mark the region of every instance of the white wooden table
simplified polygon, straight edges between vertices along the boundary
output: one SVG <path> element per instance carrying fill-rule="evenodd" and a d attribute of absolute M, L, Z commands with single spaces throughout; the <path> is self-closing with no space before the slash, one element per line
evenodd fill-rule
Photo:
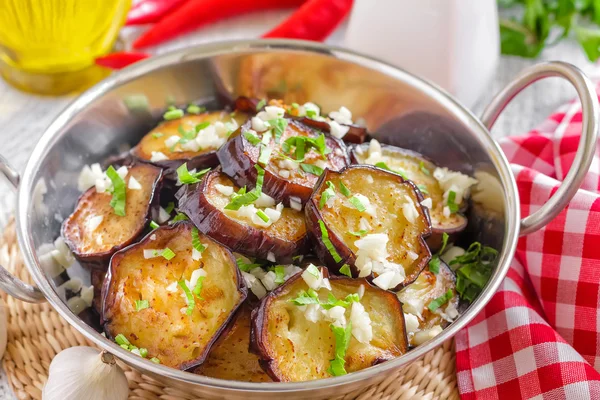
<path fill-rule="evenodd" d="M 14 167 L 22 171 L 33 148 L 44 130 L 55 117 L 73 98 L 72 96 L 58 97 L 41 97 L 19 92 L 0 80 L 0 153 L 8 159 Z M 568 84 L 557 79 L 549 79 L 528 89 L 514 101 L 498 121 L 493 133 L 497 137 L 520 134 L 525 132 L 540 122 L 558 106 L 575 96 L 575 92 Z M 256 38 L 269 27 L 286 18 L 287 12 L 274 12 L 237 18 L 217 24 L 157 49 L 159 53 L 185 46 L 220 40 Z M 567 41 L 545 51 L 539 59 L 535 61 L 510 57 L 502 57 L 494 82 L 473 110 L 478 115 L 493 95 L 497 92 L 520 70 L 533 63 L 548 60 L 561 60 L 575 64 L 589 73 L 596 71 L 593 65 L 589 63 L 576 43 Z M 11 192 L 4 183 L 0 181 L 0 215 L 9 209 Z M 0 370 L 0 400 L 11 400 L 15 399 L 8 386 L 4 372 Z M 341 43 L 344 31 L 343 25 L 327 42 L 334 44 Z M 128 32 L 124 36 L 128 40 L 138 32 Z"/>

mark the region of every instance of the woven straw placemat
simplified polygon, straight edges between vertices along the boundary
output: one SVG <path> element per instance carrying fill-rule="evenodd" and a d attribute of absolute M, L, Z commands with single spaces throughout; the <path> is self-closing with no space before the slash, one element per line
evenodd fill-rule
<path fill-rule="evenodd" d="M 43 386 L 47 379 L 49 366 L 53 357 L 59 352 L 69 347 L 92 344 L 66 322 L 48 303 L 38 304 L 29 304 L 14 299 L 0 291 L 0 296 L 7 304 L 8 324 L 8 345 L 2 362 L 12 388 L 18 399 L 41 399 Z M 379 400 L 406 399 L 459 399 L 456 382 L 453 343 L 449 341 L 439 348 L 431 351 L 422 358 L 377 384 L 346 395 L 342 399 Z M 128 379 L 130 390 L 130 399 L 165 400 L 189 400 L 195 397 L 180 390 L 166 386 L 122 364 Z M 24 281 L 32 283 L 18 249 L 15 232 L 15 224 L 9 223 L 0 239 L 0 264 Z"/>

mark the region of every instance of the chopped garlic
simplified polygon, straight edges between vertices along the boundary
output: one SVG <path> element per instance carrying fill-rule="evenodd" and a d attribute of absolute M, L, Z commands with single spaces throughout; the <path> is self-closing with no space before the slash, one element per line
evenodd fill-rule
<path fill-rule="evenodd" d="M 276 203 L 274 199 L 268 195 L 266 193 L 262 192 L 259 197 L 253 204 L 257 207 L 271 207 L 275 206 Z"/>
<path fill-rule="evenodd" d="M 170 292 L 174 293 L 178 291 L 178 284 L 175 280 L 175 282 L 173 282 L 168 286 L 166 288 L 167 291 Z"/>
<path fill-rule="evenodd" d="M 160 152 L 153 152 L 155 151 L 151 152 L 151 157 L 150 161 L 153 162 L 158 162 L 166 160 L 168 160 L 168 158 L 164 153 Z"/>
<path fill-rule="evenodd" d="M 276 260 L 275 256 L 273 252 L 268 252 L 267 256 L 267 260 L 272 262 L 276 262 Z"/>
<path fill-rule="evenodd" d="M 365 212 L 370 215 L 376 218 L 377 214 L 375 205 L 372 204 L 369 198 L 359 193 L 357 193 L 352 196 L 359 200 L 365 208 Z"/>
<path fill-rule="evenodd" d="M 261 280 L 261 281 L 263 285 L 267 291 L 271 291 L 275 289 L 278 285 L 279 284 L 275 283 L 276 276 L 275 272 L 271 271 L 268 271 L 264 276 Z"/>
<path fill-rule="evenodd" d="M 200 277 L 204 277 L 208 275 L 207 274 L 205 270 L 201 268 L 194 270 L 191 275 L 190 278 L 188 286 L 192 290 L 196 285 Z"/>
<path fill-rule="evenodd" d="M 144 259 L 149 259 L 158 257 L 161 253 L 161 250 L 153 249 L 144 249 L 143 251 L 143 255 Z"/>
<path fill-rule="evenodd" d="M 435 325 L 434 327 L 417 332 L 414 335 L 414 341 L 413 341 L 415 345 L 420 345 L 433 338 L 442 332 L 442 328 L 438 325 Z"/>
<path fill-rule="evenodd" d="M 296 197 L 290 197 L 290 207 L 295 210 L 297 211 L 301 211 L 302 209 L 302 205 L 300 199 Z"/>
<path fill-rule="evenodd" d="M 226 137 L 218 136 L 215 126 L 211 125 L 204 129 L 196 136 L 195 140 L 201 149 L 216 149 L 222 146 L 226 141 Z"/>
<path fill-rule="evenodd" d="M 85 302 L 85 303 L 89 308 L 92 304 L 92 303 L 94 296 L 94 287 L 93 285 L 88 287 L 84 286 L 81 289 L 79 297 Z"/>
<path fill-rule="evenodd" d="M 323 310 L 323 313 L 332 321 L 334 326 L 339 326 L 343 327 L 346 326 L 347 320 L 346 322 L 345 313 L 346 309 L 341 306 L 335 306 L 328 310 Z M 356 302 L 352 304 L 357 304 Z"/>
<path fill-rule="evenodd" d="M 54 242 L 55 250 L 51 252 L 52 257 L 62 266 L 65 268 L 68 268 L 74 263 L 75 259 L 71 251 L 65 242 L 63 238 L 59 236 Z"/>
<path fill-rule="evenodd" d="M 395 287 L 402 282 L 404 278 L 401 274 L 396 271 L 391 270 L 387 270 L 373 279 L 373 283 L 377 286 L 385 290 L 394 288 Z"/>
<path fill-rule="evenodd" d="M 226 196 L 231 196 L 234 192 L 234 188 L 231 186 L 224 185 L 220 184 L 215 184 L 215 189 L 220 193 Z"/>
<path fill-rule="evenodd" d="M 305 310 L 304 311 L 305 317 L 308 321 L 313 322 L 318 322 L 321 318 L 323 314 L 321 312 L 321 306 L 318 304 L 308 304 Z"/>
<path fill-rule="evenodd" d="M 175 146 L 179 141 L 182 138 L 178 137 L 180 136 L 174 135 L 172 136 L 171 136 L 164 141 L 165 146 L 169 148 L 171 148 Z"/>
<path fill-rule="evenodd" d="M 404 217 L 406 218 L 408 222 L 412 224 L 416 221 L 419 216 L 419 214 L 414 204 L 414 203 L 410 197 L 406 195 L 404 195 L 406 202 L 402 205 L 402 209 Z"/>
<path fill-rule="evenodd" d="M 432 204 L 432 199 L 429 197 L 420 202 L 421 205 L 430 209 L 432 209 L 433 205 Z"/>
<path fill-rule="evenodd" d="M 443 212 L 442 213 L 446 218 L 450 217 L 451 213 L 450 208 L 448 206 L 444 206 L 443 208 Z"/>
<path fill-rule="evenodd" d="M 358 294 L 359 298 L 359 300 L 360 298 L 361 300 L 364 295 L 365 291 L 365 286 L 361 284 L 359 287 L 357 294 Z"/>
<path fill-rule="evenodd" d="M 128 185 L 128 189 L 133 190 L 141 190 L 142 188 L 142 186 L 132 175 L 129 179 Z"/>
<path fill-rule="evenodd" d="M 249 287 L 252 292 L 258 299 L 262 299 L 267 293 L 267 292 L 260 280 L 253 275 L 247 272 L 241 271 L 242 277 L 243 277 L 247 287 Z"/>
<path fill-rule="evenodd" d="M 285 169 L 280 169 L 278 172 L 278 173 L 282 178 L 287 179 L 290 177 L 290 171 Z"/>
<path fill-rule="evenodd" d="M 364 230 L 368 231 L 372 230 L 372 228 L 367 219 L 363 217 L 361 217 L 361 218 L 359 221 L 359 230 Z"/>
<path fill-rule="evenodd" d="M 256 116 L 251 118 L 251 122 L 252 130 L 253 130 L 257 132 L 262 132 L 267 130 L 268 128 L 268 124 L 260 118 Z"/>
<path fill-rule="evenodd" d="M 103 220 L 103 216 L 101 215 L 97 215 L 87 219 L 86 224 L 86 230 L 89 232 L 94 232 L 99 226 L 102 222 Z"/>
<path fill-rule="evenodd" d="M 336 121 L 328 121 L 328 123 L 330 127 L 330 134 L 335 137 L 340 139 L 344 137 L 346 135 L 350 128 L 349 126 L 345 126 L 341 125 Z"/>
<path fill-rule="evenodd" d="M 374 180 L 372 176 L 371 175 L 367 175 L 365 179 L 368 184 L 373 184 L 374 182 Z"/>
<path fill-rule="evenodd" d="M 419 321 L 417 316 L 413 314 L 409 313 L 404 313 L 405 325 L 406 330 L 409 335 L 416 333 L 419 329 Z"/>
<path fill-rule="evenodd" d="M 352 118 L 352 114 L 349 109 L 345 108 L 347 107 L 341 106 L 343 107 L 340 107 L 339 111 L 334 111 L 329 113 L 329 117 L 335 121 L 340 124 L 344 124 L 349 125 L 353 124 Z"/>
<path fill-rule="evenodd" d="M 85 191 L 95 185 L 97 180 L 104 180 L 105 176 L 101 168 L 99 163 L 95 163 L 90 166 L 86 165 L 83 167 L 78 178 L 78 189 L 81 191 Z"/>
<path fill-rule="evenodd" d="M 192 248 L 192 260 L 197 261 L 199 261 L 202 257 L 202 253 L 195 248 Z"/>
<path fill-rule="evenodd" d="M 369 343 L 373 337 L 373 333 L 371 324 L 371 320 L 369 315 L 362 304 L 357 302 L 353 302 L 351 307 L 351 311 L 350 320 L 352 324 L 352 335 L 361 343 Z"/>
<path fill-rule="evenodd" d="M 323 274 L 321 270 L 317 268 L 311 263 L 304 271 L 301 276 L 307 285 L 314 290 L 318 290 L 321 288 L 325 288 L 331 290 L 330 282 L 327 278 L 323 278 Z M 313 275 L 315 268 L 318 272 L 317 276 Z"/>
<path fill-rule="evenodd" d="M 124 180 L 128 173 L 128 168 L 125 166 L 121 166 L 120 168 L 116 170 L 117 175 L 122 179 Z"/>
<path fill-rule="evenodd" d="M 463 200 L 469 195 L 470 187 L 477 184 L 477 180 L 469 176 L 456 171 L 452 171 L 447 168 L 439 168 L 439 167 L 434 170 L 433 175 L 436 179 L 444 192 L 454 191 L 456 193 L 455 202 L 457 204 L 461 204 Z"/>
<path fill-rule="evenodd" d="M 170 218 L 170 214 L 162 207 L 159 207 L 159 212 L 158 221 L 156 221 L 160 224 L 167 222 Z"/>

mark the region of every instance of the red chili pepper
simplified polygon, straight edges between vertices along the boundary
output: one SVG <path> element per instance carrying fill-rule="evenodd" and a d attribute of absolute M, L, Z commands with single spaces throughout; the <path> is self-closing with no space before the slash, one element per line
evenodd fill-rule
<path fill-rule="evenodd" d="M 270 9 L 287 8 L 297 7 L 306 0 L 189 0 L 180 7 L 167 15 L 146 32 L 134 42 L 133 47 L 137 49 L 148 46 L 155 45 L 202 26 L 223 19 L 252 12 Z"/>
<path fill-rule="evenodd" d="M 134 4 L 130 10 L 127 17 L 126 25 L 136 25 L 152 23 L 159 21 L 162 17 L 188 0 L 143 0 Z"/>
<path fill-rule="evenodd" d="M 326 39 L 344 19 L 351 9 L 353 4 L 353 0 L 310 0 L 305 3 L 285 21 L 275 28 L 262 36 L 264 38 L 285 38 L 300 39 L 316 41 L 322 41 Z"/>
<path fill-rule="evenodd" d="M 145 53 L 133 52 L 119 52 L 115 53 L 112 53 L 105 56 L 96 58 L 95 62 L 97 65 L 112 69 L 121 69 L 127 66 L 136 62 L 150 57 L 150 55 Z"/>

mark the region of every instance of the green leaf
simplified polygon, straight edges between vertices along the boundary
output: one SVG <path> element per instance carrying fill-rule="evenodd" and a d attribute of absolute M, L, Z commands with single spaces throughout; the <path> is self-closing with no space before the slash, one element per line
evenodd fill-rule
<path fill-rule="evenodd" d="M 358 197 L 354 196 L 347 200 L 360 212 L 364 212 L 366 209 L 362 202 Z"/>
<path fill-rule="evenodd" d="M 150 361 L 154 363 L 159 364 L 161 363 L 159 359 L 155 357 L 151 358 Z"/>
<path fill-rule="evenodd" d="M 448 239 L 449 239 L 449 235 L 445 232 L 443 232 L 442 235 L 442 246 L 438 252 L 437 254 L 439 255 L 443 254 L 444 251 L 447 245 Z"/>
<path fill-rule="evenodd" d="M 288 124 L 288 121 L 284 118 L 276 118 L 278 119 L 273 119 L 268 121 L 268 122 L 272 128 L 274 133 L 276 143 L 279 143 L 280 139 L 286 128 Z"/>
<path fill-rule="evenodd" d="M 116 215 L 121 216 L 125 216 L 126 214 L 125 210 L 126 202 L 126 188 L 125 181 L 120 177 L 116 171 L 113 166 L 109 166 L 106 172 L 106 174 L 111 181 L 113 185 L 112 194 L 112 198 L 110 202 L 110 206 L 112 207 Z"/>
<path fill-rule="evenodd" d="M 429 176 L 431 175 L 431 174 L 430 170 L 426 168 L 424 162 L 422 161 L 420 161 L 419 166 L 420 171 Z"/>
<path fill-rule="evenodd" d="M 152 136 L 154 138 L 160 138 L 164 136 L 164 134 L 159 132 L 155 133 L 153 133 Z"/>
<path fill-rule="evenodd" d="M 448 194 L 447 205 L 451 213 L 455 213 L 459 211 L 459 207 L 455 202 L 456 196 L 456 192 L 450 190 Z"/>
<path fill-rule="evenodd" d="M 338 327 L 331 324 L 330 327 L 333 333 L 335 340 L 335 356 L 333 360 L 330 360 L 330 367 L 327 372 L 333 376 L 339 376 L 347 374 L 345 367 L 345 355 L 350 343 L 352 327 L 351 321 L 350 323 L 349 321 L 346 327 Z"/>
<path fill-rule="evenodd" d="M 342 181 L 339 182 L 340 192 L 346 197 L 350 197 L 351 195 L 351 194 L 350 190 L 346 187 Z"/>
<path fill-rule="evenodd" d="M 194 226 L 191 232 L 192 240 L 192 245 L 194 249 L 201 253 L 207 248 L 200 242 L 198 229 Z"/>
<path fill-rule="evenodd" d="M 351 270 L 348 264 L 344 264 L 340 269 L 339 271 L 340 273 L 349 277 L 353 277 L 352 276 Z"/>
<path fill-rule="evenodd" d="M 207 121 L 202 122 L 202 123 L 195 125 L 194 130 L 196 134 L 196 135 L 201 131 L 209 127 L 211 122 Z"/>
<path fill-rule="evenodd" d="M 151 229 L 155 229 L 159 228 L 159 226 L 156 222 L 152 220 L 149 225 Z"/>
<path fill-rule="evenodd" d="M 193 294 L 201 300 L 203 300 L 201 296 L 200 296 L 203 285 L 203 281 L 205 280 L 206 276 L 200 276 L 195 284 L 194 288 L 192 291 Z"/>
<path fill-rule="evenodd" d="M 319 202 L 319 208 L 321 209 L 324 207 L 328 200 L 335 196 L 335 188 L 334 184 L 330 181 L 327 181 L 326 184 L 329 187 L 323 191 Z"/>
<path fill-rule="evenodd" d="M 425 195 L 429 195 L 429 193 L 426 186 L 422 184 L 418 184 L 417 186 L 420 191 Z"/>
<path fill-rule="evenodd" d="M 184 221 L 189 219 L 186 215 L 182 213 L 178 213 L 171 221 L 173 223 L 180 221 Z"/>
<path fill-rule="evenodd" d="M 519 56 L 529 58 L 534 58 L 539 55 L 545 44 L 543 41 L 540 41 L 536 34 L 514 20 L 500 19 L 500 28 L 501 50 L 502 54 Z"/>
<path fill-rule="evenodd" d="M 135 307 L 137 312 L 138 312 L 144 309 L 149 308 L 149 301 L 147 300 L 135 300 Z"/>
<path fill-rule="evenodd" d="M 593 62 L 600 58 L 600 29 L 596 28 L 587 28 L 579 26 L 575 26 L 575 33 L 577 40 L 580 44 L 584 50 L 589 60 Z"/>
<path fill-rule="evenodd" d="M 265 99 L 261 99 L 257 104 L 256 107 L 256 111 L 260 111 L 266 104 L 266 100 Z"/>
<path fill-rule="evenodd" d="M 285 270 L 283 265 L 278 265 L 274 267 L 274 270 L 276 277 L 274 282 L 277 284 L 282 284 L 286 281 L 284 280 L 285 274 Z"/>
<path fill-rule="evenodd" d="M 184 113 L 184 111 L 180 109 L 170 109 L 163 114 L 163 118 L 166 120 L 172 120 L 177 119 L 183 117 Z"/>
<path fill-rule="evenodd" d="M 347 232 L 354 236 L 361 237 L 367 234 L 368 232 L 368 230 L 362 229 L 364 230 L 354 231 L 349 231 Z"/>
<path fill-rule="evenodd" d="M 205 111 L 206 111 L 206 107 L 202 107 L 197 105 L 191 104 L 187 107 L 186 112 L 189 114 L 199 114 Z"/>
<path fill-rule="evenodd" d="M 264 133 L 261 142 L 260 154 L 258 159 L 258 163 L 263 165 L 267 165 L 269 162 L 272 151 L 272 149 L 269 144 L 272 137 L 272 135 L 270 131 Z"/>
<path fill-rule="evenodd" d="M 485 286 L 489 280 L 496 264 L 498 253 L 495 249 L 487 246 L 483 246 L 478 242 L 474 242 L 469 247 L 465 253 L 461 256 L 455 257 L 450 263 L 450 265 L 461 265 L 456 271 L 457 278 L 456 285 L 457 291 L 462 299 L 467 301 L 472 302 Z"/>
<path fill-rule="evenodd" d="M 161 256 L 167 260 L 171 260 L 174 256 L 175 258 L 175 254 L 170 248 L 166 247 L 168 248 L 163 249 L 159 256 Z"/>
<path fill-rule="evenodd" d="M 179 182 L 183 184 L 194 184 L 200 182 L 203 175 L 210 171 L 210 168 L 205 169 L 198 172 L 193 173 L 189 172 L 187 167 L 187 163 L 185 163 L 180 166 L 176 170 Z"/>
<path fill-rule="evenodd" d="M 451 299 L 455 296 L 452 289 L 448 289 L 442 296 L 438 297 L 430 302 L 428 306 L 428 309 L 433 312 L 439 308 L 441 306 L 445 304 Z"/>
<path fill-rule="evenodd" d="M 239 210 L 241 206 L 250 204 L 256 201 L 260 196 L 262 192 L 262 188 L 264 179 L 264 175 L 265 171 L 260 165 L 256 164 L 255 168 L 257 171 L 257 178 L 255 188 L 251 191 L 246 193 L 245 187 L 239 190 L 238 194 L 234 195 L 230 203 L 225 206 L 225 209 L 235 210 Z"/>
<path fill-rule="evenodd" d="M 255 146 L 262 142 L 259 136 L 250 131 L 246 131 L 242 133 L 245 139 L 246 138 L 251 144 Z"/>
<path fill-rule="evenodd" d="M 300 167 L 306 172 L 314 175 L 319 176 L 323 173 L 323 169 L 315 165 L 303 163 L 300 163 Z"/>
<path fill-rule="evenodd" d="M 126 337 L 122 334 L 118 334 L 115 338 L 115 342 L 121 346 L 125 345 L 126 346 L 130 346 L 131 344 Z"/>
<path fill-rule="evenodd" d="M 324 309 L 328 310 L 334 307 L 339 306 L 346 308 L 348 308 L 352 302 L 360 302 L 359 296 L 355 293 L 347 295 L 344 299 L 338 299 L 330 292 L 328 294 L 328 298 L 327 302 L 322 302 L 321 305 Z"/>
<path fill-rule="evenodd" d="M 385 162 L 377 162 L 375 165 L 376 167 L 395 173 L 399 175 L 404 179 L 408 180 L 408 178 L 403 170 L 394 170 L 389 167 Z"/>
<path fill-rule="evenodd" d="M 310 304 L 320 304 L 320 300 L 319 300 L 317 292 L 312 289 L 307 290 L 309 291 L 300 291 L 297 297 L 287 300 L 297 306 L 304 306 Z"/>
<path fill-rule="evenodd" d="M 169 214 L 173 211 L 175 207 L 175 203 L 173 202 L 169 202 L 165 208 L 165 212 Z"/>
<path fill-rule="evenodd" d="M 429 269 L 433 274 L 437 274 L 439 273 L 440 263 L 441 262 L 439 257 L 437 254 L 433 256 L 429 262 Z"/>
<path fill-rule="evenodd" d="M 328 232 L 323 221 L 319 219 L 319 223 L 322 239 L 322 240 L 324 244 L 336 263 L 339 263 L 342 259 L 339 254 L 336 250 L 329 238 Z"/>
<path fill-rule="evenodd" d="M 268 223 L 270 220 L 270 218 L 261 210 L 257 210 L 256 214 L 263 222 Z"/>
<path fill-rule="evenodd" d="M 177 282 L 179 287 L 183 290 L 186 298 L 187 307 L 186 312 L 187 316 L 191 316 L 195 306 L 195 302 L 194 297 L 192 293 L 188 287 L 184 279 L 182 279 Z"/>

